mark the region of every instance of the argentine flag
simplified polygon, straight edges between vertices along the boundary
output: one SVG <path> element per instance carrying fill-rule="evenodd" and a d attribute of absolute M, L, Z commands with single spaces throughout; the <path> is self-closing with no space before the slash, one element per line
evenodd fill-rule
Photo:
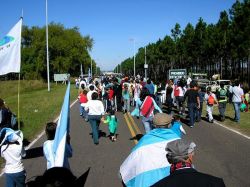
<path fill-rule="evenodd" d="M 170 174 L 170 165 L 167 160 L 165 148 L 168 143 L 175 140 L 180 139 L 180 137 L 170 129 L 157 128 L 151 131 L 143 136 L 138 143 L 132 150 L 130 154 L 122 164 L 120 167 L 120 172 L 122 179 L 124 183 L 127 187 L 148 187 Z"/>
<path fill-rule="evenodd" d="M 67 135 L 69 132 L 70 111 L 70 83 L 68 83 L 68 86 L 65 95 L 63 104 L 57 125 L 56 132 L 53 145 L 53 153 L 55 164 L 54 162 L 54 167 L 63 167 L 64 165 L 65 156 L 66 140 Z"/>
<path fill-rule="evenodd" d="M 20 72 L 21 60 L 21 37 L 22 21 L 22 17 L 9 32 L 3 39 L 0 39 L 0 75 L 4 75 L 11 72 L 19 73 Z"/>

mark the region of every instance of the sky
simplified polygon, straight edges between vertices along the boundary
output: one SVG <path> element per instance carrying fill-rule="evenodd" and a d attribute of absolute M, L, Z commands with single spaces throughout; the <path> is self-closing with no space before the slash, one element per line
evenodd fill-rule
<path fill-rule="evenodd" d="M 190 22 L 194 27 L 200 17 L 207 23 L 217 23 L 221 11 L 228 11 L 236 0 L 47 0 L 48 4 L 48 21 L 62 24 L 67 28 L 71 28 L 77 26 L 83 36 L 89 35 L 94 41 L 93 48 L 90 53 L 92 58 L 96 61 L 98 66 L 103 70 L 113 70 L 113 68 L 124 60 L 134 55 L 140 47 L 144 47 L 150 43 L 154 43 L 159 39 L 171 34 L 171 30 L 177 22 L 181 25 L 181 31 Z M 19 19 L 23 12 L 23 24 L 30 27 L 35 26 L 44 26 L 46 21 L 45 12 L 45 4 L 46 0 L 0 0 L 0 10 L 0 38 L 4 37 Z"/>

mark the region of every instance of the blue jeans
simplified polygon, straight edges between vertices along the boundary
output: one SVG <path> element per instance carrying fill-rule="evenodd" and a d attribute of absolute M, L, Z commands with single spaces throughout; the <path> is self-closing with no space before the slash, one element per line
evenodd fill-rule
<path fill-rule="evenodd" d="M 223 120 L 225 117 L 226 104 L 228 103 L 224 102 L 219 102 L 219 107 L 218 105 L 219 109 L 220 116 Z"/>
<path fill-rule="evenodd" d="M 195 119 L 197 112 L 197 104 L 195 103 L 188 103 L 188 109 L 190 120 L 190 124 L 188 125 L 193 126 L 194 126 Z"/>
<path fill-rule="evenodd" d="M 153 121 L 153 116 L 151 116 L 147 118 L 143 116 L 142 118 L 142 122 L 144 126 L 145 132 L 146 133 L 147 133 L 151 130 L 153 129 L 153 125 L 152 127 Z"/>
<path fill-rule="evenodd" d="M 124 103 L 123 107 L 123 111 L 125 111 L 125 109 L 128 113 L 130 110 L 130 99 L 123 99 Z"/>
<path fill-rule="evenodd" d="M 24 171 L 20 171 L 22 172 L 14 173 L 5 173 L 6 179 L 6 187 L 25 187 L 26 185 L 25 186 L 26 172 Z"/>
<path fill-rule="evenodd" d="M 233 104 L 235 112 L 235 119 L 234 117 L 235 121 L 239 122 L 240 120 L 240 110 L 241 102 L 233 102 Z"/>
<path fill-rule="evenodd" d="M 197 109 L 197 116 L 196 117 L 199 122 L 201 119 L 203 106 L 203 102 L 200 102 L 200 107 L 201 108 Z"/>
<path fill-rule="evenodd" d="M 101 115 L 89 115 L 88 118 L 92 129 L 93 141 L 96 145 L 97 144 L 99 143 L 99 127 L 100 123 Z"/>

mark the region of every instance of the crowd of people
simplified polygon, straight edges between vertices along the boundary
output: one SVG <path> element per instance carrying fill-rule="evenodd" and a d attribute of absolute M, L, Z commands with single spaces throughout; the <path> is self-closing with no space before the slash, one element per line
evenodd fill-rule
<path fill-rule="evenodd" d="M 195 80 L 181 78 L 167 81 L 166 84 L 137 76 L 136 78 L 107 76 L 90 80 L 82 79 L 76 82 L 76 87 L 79 91 L 78 99 L 79 103 L 79 113 L 86 122 L 89 122 L 92 132 L 93 144 L 99 145 L 99 129 L 100 123 L 108 124 L 110 141 L 114 142 L 118 140 L 116 135 L 119 121 L 116 115 L 117 111 L 128 113 L 141 120 L 145 131 L 145 134 L 138 145 L 142 146 L 142 142 L 153 137 L 157 134 L 159 139 L 165 139 L 168 141 L 154 154 L 168 158 L 163 162 L 166 166 L 170 166 L 168 172 L 155 178 L 151 183 L 143 182 L 143 177 L 137 180 L 133 179 L 133 185 L 127 175 L 132 176 L 128 171 L 135 171 L 139 164 L 129 164 L 129 169 L 126 167 L 130 160 L 125 160 L 120 169 L 121 176 L 124 184 L 127 186 L 146 186 L 150 185 L 159 186 L 180 186 L 185 181 L 186 186 L 224 186 L 223 180 L 215 177 L 197 172 L 193 167 L 192 163 L 195 144 L 182 141 L 182 136 L 186 134 L 181 122 L 181 118 L 189 118 L 188 127 L 193 128 L 195 123 L 201 120 L 204 103 L 206 106 L 206 115 L 208 122 L 213 123 L 213 107 L 218 106 L 221 121 L 225 121 L 225 113 L 228 101 L 233 104 L 235 112 L 234 121 L 239 123 L 241 110 L 247 112 L 249 107 L 249 90 L 243 90 L 238 80 L 235 80 L 233 84 L 227 87 L 221 83 L 220 87 L 214 94 L 209 87 L 200 87 Z M 25 186 L 25 172 L 22 159 L 25 155 L 22 141 L 23 137 L 22 132 L 14 128 L 12 121 L 12 113 L 0 97 L 0 133 L 1 155 L 6 161 L 5 168 L 6 182 L 6 186 Z M 47 136 L 47 140 L 43 146 L 44 155 L 47 161 L 47 170 L 49 171 L 55 167 L 51 152 L 57 124 L 50 121 L 46 126 L 45 131 Z M 66 152 L 64 168 L 70 169 L 69 163 L 67 158 L 72 156 L 72 149 L 70 143 L 70 138 L 68 134 L 65 152 Z M 178 175 L 183 175 L 183 181 L 178 181 Z M 145 156 L 140 153 L 137 159 Z M 196 179 L 192 181 L 191 178 Z"/>
<path fill-rule="evenodd" d="M 138 75 L 136 78 L 122 77 L 114 77 L 110 76 L 91 80 L 89 85 L 84 78 L 75 85 L 79 88 L 80 113 L 87 121 L 86 111 L 84 106 L 86 105 L 87 101 L 91 100 L 90 94 L 94 92 L 98 94 L 98 99 L 103 101 L 104 106 L 104 110 L 102 114 L 107 113 L 111 110 L 122 111 L 123 113 L 130 112 L 132 116 L 136 116 L 138 119 L 141 115 L 146 133 L 151 129 L 153 112 L 156 110 L 161 113 L 164 108 L 167 114 L 173 115 L 175 111 L 183 118 L 190 118 L 188 126 L 193 127 L 195 123 L 200 121 L 202 116 L 203 106 L 204 104 L 206 107 L 206 117 L 209 123 L 213 123 L 214 120 L 213 115 L 213 108 L 218 105 L 219 117 L 221 121 L 225 121 L 225 115 L 227 103 L 232 103 L 234 108 L 235 115 L 232 119 L 236 122 L 240 122 L 240 112 L 243 111 L 248 112 L 249 104 L 249 89 L 244 87 L 244 92 L 242 86 L 238 80 L 236 80 L 230 85 L 225 85 L 221 82 L 220 87 L 213 93 L 210 86 L 201 86 L 194 80 L 192 80 L 189 76 L 188 79 L 181 78 L 172 80 L 168 80 L 165 85 L 161 82 L 154 82 L 149 79 L 142 78 Z M 147 115 L 143 114 L 148 111 Z M 87 99 L 85 95 L 88 95 Z"/>

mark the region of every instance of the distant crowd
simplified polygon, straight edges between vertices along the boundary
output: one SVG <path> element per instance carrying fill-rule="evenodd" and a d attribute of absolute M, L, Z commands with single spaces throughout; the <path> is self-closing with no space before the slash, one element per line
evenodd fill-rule
<path fill-rule="evenodd" d="M 249 90 L 243 90 L 240 82 L 236 79 L 231 85 L 226 86 L 222 83 L 215 93 L 211 92 L 211 87 L 202 87 L 194 80 L 181 78 L 173 80 L 168 80 L 165 84 L 138 76 L 136 77 L 117 77 L 111 76 L 96 78 L 90 80 L 81 78 L 75 80 L 75 86 L 79 91 L 78 99 L 79 103 L 79 114 L 90 126 L 94 145 L 99 146 L 99 141 L 100 133 L 99 127 L 102 122 L 108 125 L 110 141 L 114 142 L 117 141 L 117 133 L 119 121 L 116 112 L 122 112 L 131 115 L 141 120 L 145 131 L 144 135 L 128 157 L 122 164 L 120 168 L 120 172 L 123 183 L 126 186 L 225 186 L 223 180 L 209 175 L 203 174 L 195 170 L 193 166 L 193 157 L 196 144 L 182 140 L 182 136 L 186 134 L 181 122 L 182 119 L 188 119 L 188 125 L 191 129 L 195 126 L 195 122 L 201 122 L 203 110 L 203 105 L 206 105 L 206 118 L 208 122 L 214 123 L 213 112 L 214 107 L 218 106 L 221 122 L 226 119 L 225 113 L 228 103 L 232 103 L 235 111 L 234 122 L 240 122 L 240 112 L 248 112 L 249 106 Z M 1 155 L 5 160 L 6 187 L 25 186 L 26 174 L 21 158 L 26 156 L 23 144 L 23 136 L 22 131 L 18 130 L 14 115 L 5 103 L 0 97 L 0 133 Z M 47 136 L 47 140 L 43 146 L 43 152 L 47 162 L 47 170 L 37 183 L 32 186 L 46 186 L 49 180 L 54 187 L 61 180 L 62 185 L 65 181 L 54 173 L 60 173 L 60 168 L 55 168 L 54 159 L 52 150 L 57 124 L 53 122 L 46 123 L 45 131 Z M 65 155 L 65 159 L 61 176 L 68 175 L 71 180 L 68 186 L 79 186 L 74 179 L 76 179 L 70 171 L 70 165 L 67 158 L 72 157 L 72 148 L 70 144 L 70 137 L 68 133 L 66 142 Z M 55 179 L 51 182 L 48 175 L 53 173 Z M 155 175 L 154 171 L 158 170 L 164 174 L 161 175 Z M 151 166 L 155 170 L 148 170 L 147 163 Z M 147 151 L 143 146 L 153 146 Z M 156 164 L 159 158 L 162 158 L 161 164 Z M 148 154 L 152 154 L 150 159 L 144 156 Z M 141 165 L 144 158 L 146 162 L 143 167 Z M 135 152 L 142 149 L 143 150 L 135 154 Z M 161 168 L 168 168 L 166 171 Z M 179 180 L 181 175 L 183 180 Z"/>

